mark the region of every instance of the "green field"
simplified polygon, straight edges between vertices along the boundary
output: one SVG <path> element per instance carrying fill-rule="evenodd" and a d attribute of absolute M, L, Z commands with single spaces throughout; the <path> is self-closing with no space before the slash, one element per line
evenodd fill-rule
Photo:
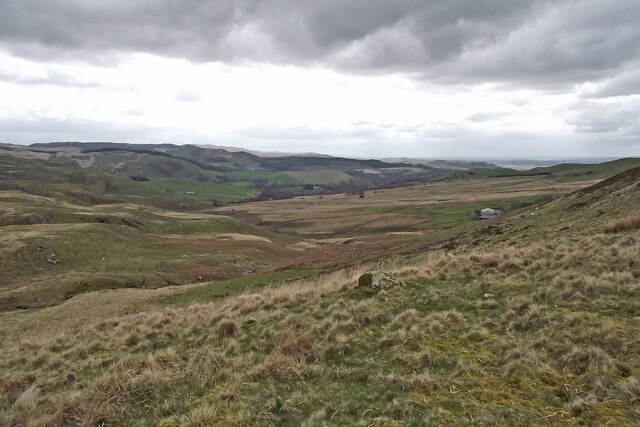
<path fill-rule="evenodd" d="M 351 180 L 351 176 L 342 172 L 326 170 L 313 170 L 309 171 L 289 171 L 287 174 L 303 184 L 319 185 L 334 184 Z"/>
<path fill-rule="evenodd" d="M 167 199 L 174 200 L 193 200 L 205 202 L 207 201 L 234 202 L 244 200 L 258 195 L 260 190 L 241 184 L 227 184 L 190 182 L 162 179 L 155 179 L 150 181 L 140 183 L 140 185 L 155 192 L 160 193 L 164 192 Z"/>
<path fill-rule="evenodd" d="M 294 179 L 286 173 L 282 172 L 261 172 L 257 171 L 255 172 L 229 172 L 225 175 L 232 180 L 242 182 L 264 183 L 264 185 L 271 186 L 278 186 L 299 187 L 301 183 Z"/>

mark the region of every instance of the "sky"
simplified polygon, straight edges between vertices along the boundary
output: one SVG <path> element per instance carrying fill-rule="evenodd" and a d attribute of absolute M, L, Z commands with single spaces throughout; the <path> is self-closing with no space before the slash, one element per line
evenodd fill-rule
<path fill-rule="evenodd" d="M 226 145 L 266 151 L 313 152 L 356 157 L 523 157 L 556 158 L 640 156 L 640 1 L 636 0 L 242 0 L 0 0 L 0 142 L 20 144 L 54 141 L 98 141 Z"/>

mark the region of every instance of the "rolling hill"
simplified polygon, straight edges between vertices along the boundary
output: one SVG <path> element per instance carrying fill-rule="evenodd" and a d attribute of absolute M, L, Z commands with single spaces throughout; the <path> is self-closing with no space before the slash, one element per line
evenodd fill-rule
<path fill-rule="evenodd" d="M 435 168 L 447 170 L 466 170 L 480 168 L 494 168 L 497 166 L 490 163 L 482 161 L 445 160 L 425 159 L 419 159 L 403 157 L 399 157 L 397 158 L 385 158 L 383 161 L 394 163 L 423 164 Z"/>
<path fill-rule="evenodd" d="M 636 424 L 640 419 L 638 411 L 640 364 L 637 314 L 640 309 L 640 167 L 604 179 L 584 180 L 587 175 L 608 174 L 628 162 L 606 164 L 577 180 L 563 179 L 578 169 L 561 166 L 549 175 L 468 178 L 393 189 L 367 191 L 363 198 L 341 194 L 267 201 L 186 212 L 157 207 L 156 192 L 140 195 L 137 203 L 123 200 L 147 183 L 83 168 L 67 154 L 48 158 L 31 151 L 2 164 L 1 217 L 2 309 L 0 316 L 0 425 L 116 424 L 203 425 L 401 425 L 575 425 Z M 379 269 L 404 283 L 380 291 L 357 285 L 361 273 Z M 485 222 L 472 220 L 468 213 L 479 206 L 511 206 L 505 216 Z M 104 190 L 125 183 L 133 187 L 120 193 Z M 37 165 L 37 170 L 25 175 L 25 168 Z M 87 197 L 110 197 L 107 203 Z"/>
<path fill-rule="evenodd" d="M 447 173 L 435 178 L 439 180 L 472 178 L 495 177 L 518 176 L 546 176 L 556 181 L 579 181 L 599 179 L 603 179 L 624 171 L 630 168 L 640 166 L 640 158 L 625 158 L 597 164 L 566 163 L 545 167 L 538 167 L 526 170 L 521 170 L 499 167 L 487 167 L 475 168 Z"/>
<path fill-rule="evenodd" d="M 376 160 L 363 160 L 314 155 L 259 156 L 253 153 L 194 145 L 150 144 L 129 144 L 101 142 L 87 143 L 63 142 L 34 144 L 28 147 L 6 146 L 0 151 L 0 155 L 14 155 L 26 159 L 36 155 L 42 160 L 47 159 L 70 166 L 76 164 L 84 171 L 132 178 L 137 181 L 164 180 L 204 184 L 208 183 L 229 184 L 245 188 L 236 192 L 238 196 L 245 190 L 245 199 L 260 199 L 290 197 L 295 195 L 326 194 L 341 192 L 357 192 L 368 189 L 401 185 L 410 182 L 424 182 L 444 172 L 444 170 L 424 165 L 397 163 L 392 164 Z M 167 184 L 167 189 L 170 193 L 176 187 L 186 188 L 184 192 L 197 193 L 201 192 L 186 185 Z M 230 198 L 216 197 L 215 191 L 210 191 L 208 198 L 216 202 L 227 202 Z M 158 188 L 164 187 L 161 182 L 152 186 Z"/>

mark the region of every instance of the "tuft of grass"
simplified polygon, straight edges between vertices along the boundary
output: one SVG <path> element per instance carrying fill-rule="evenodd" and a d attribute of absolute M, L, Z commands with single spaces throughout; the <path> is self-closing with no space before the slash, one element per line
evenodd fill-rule
<path fill-rule="evenodd" d="M 28 416 L 34 412 L 38 405 L 41 399 L 41 394 L 40 389 L 37 384 L 34 383 L 23 391 L 18 398 L 14 401 L 13 406 L 13 410 L 22 416 Z"/>
<path fill-rule="evenodd" d="M 612 224 L 608 225 L 605 229 L 605 233 L 619 233 L 636 230 L 640 229 L 640 214 L 633 214 L 629 216 L 618 220 Z"/>
<path fill-rule="evenodd" d="M 235 335 L 238 331 L 238 325 L 234 321 L 230 320 L 224 320 L 219 322 L 218 327 L 218 332 L 219 336 L 224 337 L 231 337 Z"/>
<path fill-rule="evenodd" d="M 614 367 L 613 361 L 609 355 L 599 347 L 592 346 L 585 348 L 576 348 L 569 353 L 561 357 L 561 362 L 564 367 L 578 374 L 584 373 L 590 370 L 594 371 L 605 372 L 611 371 Z"/>

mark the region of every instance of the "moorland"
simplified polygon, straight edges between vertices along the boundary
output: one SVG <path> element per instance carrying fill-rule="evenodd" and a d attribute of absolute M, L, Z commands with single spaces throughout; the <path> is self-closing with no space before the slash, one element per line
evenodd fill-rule
<path fill-rule="evenodd" d="M 640 269 L 640 159 L 626 159 L 595 165 L 565 164 L 519 172 L 487 164 L 387 162 L 315 156 L 268 156 L 196 146 L 57 143 L 0 147 L 0 424 L 15 425 L 248 425 L 360 425 L 631 424 L 640 422 L 639 347 Z M 381 291 L 357 285 L 361 273 L 381 269 L 404 283 Z M 504 211 L 501 217 L 480 222 L 474 212 L 487 207 Z"/>

